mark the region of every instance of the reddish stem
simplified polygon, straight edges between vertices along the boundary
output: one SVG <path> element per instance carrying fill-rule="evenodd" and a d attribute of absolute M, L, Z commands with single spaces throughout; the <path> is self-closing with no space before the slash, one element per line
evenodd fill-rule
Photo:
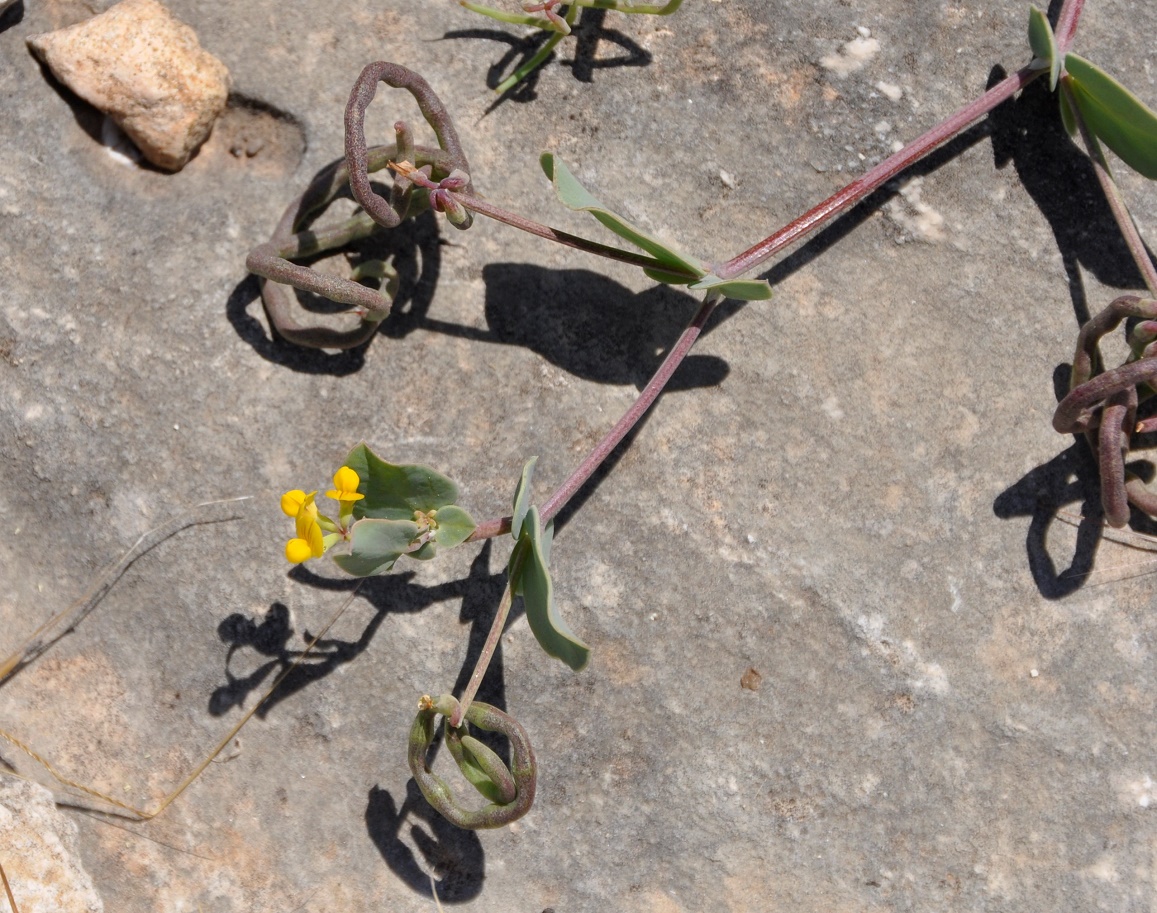
<path fill-rule="evenodd" d="M 815 230 L 852 206 L 904 170 L 959 133 L 974 121 L 988 113 L 1044 72 L 1026 67 L 1007 78 L 980 97 L 830 197 L 767 238 L 716 269 L 716 274 L 725 279 L 734 278 L 755 268 L 789 245 Z"/>

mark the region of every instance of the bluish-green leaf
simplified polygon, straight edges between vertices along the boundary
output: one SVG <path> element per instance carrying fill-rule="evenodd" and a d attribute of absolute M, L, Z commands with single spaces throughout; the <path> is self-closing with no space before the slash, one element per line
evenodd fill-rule
<path fill-rule="evenodd" d="M 1078 132 L 1078 128 L 1074 114 L 1066 92 L 1059 93 L 1060 112 L 1063 126 L 1070 137 L 1076 137 Z"/>
<path fill-rule="evenodd" d="M 536 456 L 528 460 L 524 466 L 514 494 L 511 528 L 512 537 L 518 540 L 521 535 L 523 523 L 530 505 L 530 490 L 533 473 L 538 457 Z"/>
<path fill-rule="evenodd" d="M 451 548 L 460 544 L 468 538 L 476 526 L 470 515 L 463 509 L 455 505 L 450 505 L 436 510 L 436 524 L 431 538 L 415 551 L 408 553 L 408 557 L 420 560 L 429 560 L 435 557 L 440 548 Z"/>
<path fill-rule="evenodd" d="M 709 271 L 699 260 L 683 253 L 655 238 L 608 209 L 583 186 L 561 160 L 555 158 L 552 153 L 543 153 L 539 160 L 545 173 L 552 181 L 557 196 L 564 205 L 573 210 L 590 212 L 599 222 L 616 234 L 650 254 L 675 276 L 679 277 L 677 283 L 687 282 L 689 278 L 705 276 Z M 649 273 L 654 279 L 667 274 L 657 270 Z M 672 281 L 666 278 L 657 281 Z"/>
<path fill-rule="evenodd" d="M 549 542 L 543 543 L 553 532 L 553 528 L 548 526 L 548 533 L 541 529 L 537 507 L 530 507 L 523 526 L 523 534 L 516 548 L 527 549 L 521 568 L 521 588 L 527 619 L 533 634 L 546 653 L 561 660 L 576 672 L 585 667 L 589 660 L 590 650 L 567 625 L 558 613 L 554 603 L 553 590 L 547 559 L 550 549 Z"/>
<path fill-rule="evenodd" d="M 430 560 L 436 557 L 438 545 L 435 540 L 429 540 L 424 543 L 416 550 L 408 553 L 408 557 L 418 560 Z"/>
<path fill-rule="evenodd" d="M 772 298 L 772 290 L 770 284 L 765 280 L 726 280 L 711 274 L 689 285 L 690 290 L 699 290 L 716 291 L 725 297 L 740 300 L 766 300 Z"/>
<path fill-rule="evenodd" d="M 358 473 L 360 480 L 358 491 L 366 497 L 354 503 L 354 518 L 412 519 L 416 509 L 426 512 L 456 503 L 459 491 L 453 481 L 428 466 L 411 464 L 395 465 L 382 460 L 363 443 L 354 448 L 343 463 Z"/>
<path fill-rule="evenodd" d="M 1068 81 L 1079 112 L 1091 131 L 1128 165 L 1147 178 L 1157 179 L 1157 116 L 1134 95 L 1102 70 L 1075 54 L 1070 53 L 1065 56 L 1065 67 L 1070 77 Z"/>
<path fill-rule="evenodd" d="M 669 272 L 655 268 L 643 267 L 644 274 L 656 281 L 664 284 L 677 285 L 686 285 L 696 280 L 694 276 L 689 276 L 679 272 Z"/>
<path fill-rule="evenodd" d="M 349 555 L 334 555 L 334 562 L 346 572 L 358 577 L 381 575 L 389 572 L 398 558 L 403 554 L 420 532 L 417 524 L 408 520 L 363 519 L 354 523 L 351 532 L 351 549 Z"/>
<path fill-rule="evenodd" d="M 1060 74 L 1061 58 L 1053 30 L 1044 12 L 1034 6 L 1030 8 L 1028 33 L 1033 55 L 1049 68 L 1050 91 L 1055 91 Z"/>
<path fill-rule="evenodd" d="M 456 505 L 452 505 L 437 509 L 436 519 L 437 527 L 434 532 L 434 539 L 440 548 L 452 548 L 464 542 L 476 528 L 476 524 L 466 511 Z"/>

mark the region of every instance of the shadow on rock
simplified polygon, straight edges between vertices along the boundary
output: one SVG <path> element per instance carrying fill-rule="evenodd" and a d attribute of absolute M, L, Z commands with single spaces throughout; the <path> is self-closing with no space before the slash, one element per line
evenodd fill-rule
<path fill-rule="evenodd" d="M 578 82 L 591 83 L 596 69 L 649 66 L 653 56 L 639 44 L 623 33 L 605 27 L 606 10 L 585 8 L 572 32 L 572 37 L 575 48 L 575 58 L 563 61 Z M 443 40 L 478 39 L 495 41 L 508 45 L 508 49 L 499 60 L 488 68 L 485 82 L 488 88 L 495 91 L 504 79 L 533 58 L 554 33 L 538 29 L 522 39 L 502 30 L 478 28 L 452 31 L 443 35 Z M 556 58 L 553 52 L 542 64 L 488 107 L 487 115 L 506 100 L 522 103 L 536 100 L 538 80 L 544 69 Z M 606 41 L 624 52 L 610 57 L 600 56 L 600 45 Z"/>
<path fill-rule="evenodd" d="M 481 891 L 485 876 L 483 847 L 477 833 L 458 828 L 441 817 L 424 799 L 412 778 L 407 785 L 407 794 L 400 807 L 390 793 L 375 786 L 370 790 L 365 816 L 367 831 L 389 868 L 408 886 L 418 894 L 432 898 L 434 894 L 428 870 L 438 879 L 437 896 L 440 901 L 459 903 L 474 899 Z M 417 852 L 402 840 L 403 828 L 409 818 L 408 834 Z M 419 854 L 427 868 L 418 863 Z"/>
<path fill-rule="evenodd" d="M 990 113 L 994 162 L 999 169 L 1011 162 L 1020 181 L 1050 225 L 1063 260 L 1078 324 L 1084 324 L 1091 315 L 1078 265 L 1092 273 L 1102 285 L 1122 289 L 1144 288 L 1144 281 L 1123 240 L 1087 155 L 1068 136 L 1061 121 L 1056 97 L 1049 92 L 1044 80 L 1036 80 L 1015 97 Z M 1003 69 L 994 69 L 990 85 L 1005 77 Z"/>
<path fill-rule="evenodd" d="M 16 0 L 16 2 L 2 13 L 0 13 L 0 33 L 20 23 L 23 19 L 25 10 L 23 0 Z"/>
<path fill-rule="evenodd" d="M 464 579 L 430 587 L 412 583 L 414 573 L 400 573 L 363 579 L 322 577 L 299 565 L 289 575 L 300 583 L 324 590 L 357 594 L 374 606 L 374 614 L 356 641 L 320 638 L 302 662 L 303 649 L 291 648 L 291 643 L 306 644 L 314 638 L 308 629 L 296 638 L 287 607 L 275 602 L 260 621 L 235 612 L 218 625 L 218 637 L 229 645 L 225 670 L 226 681 L 213 692 L 209 702 L 209 712 L 216 717 L 243 706 L 254 692 L 283 674 L 284 678 L 264 700 L 256 715 L 263 718 L 279 703 L 364 653 L 388 614 L 413 613 L 449 599 L 462 598 L 462 620 L 472 622 L 467 656 L 453 693 L 458 694 L 465 685 L 486 636 L 504 584 L 505 567 L 495 574 L 488 569 L 492 545 L 487 541 L 472 564 L 470 572 Z M 502 707 L 504 703 L 500 655 L 496 656 L 479 698 Z M 232 668 L 235 658 L 269 657 L 250 671 L 238 675 Z M 492 746 L 500 753 L 505 750 L 500 743 Z"/>
<path fill-rule="evenodd" d="M 701 303 L 689 294 L 661 285 L 638 294 L 600 274 L 585 270 L 553 270 L 526 264 L 490 264 L 482 270 L 486 286 L 486 330 L 429 319 L 420 322 L 424 328 L 466 339 L 527 347 L 575 377 L 602 383 L 643 387 Z M 692 354 L 684 361 L 667 386 L 668 391 L 687 390 L 720 384 L 730 372 L 727 363 L 719 357 Z M 725 301 L 717 310 L 703 335 L 740 310 L 742 302 Z"/>
<path fill-rule="evenodd" d="M 1059 599 L 1074 592 L 1086 583 L 1094 568 L 1096 554 L 1103 535 L 1104 524 L 1098 467 L 1082 434 L 1075 435 L 1071 446 L 1046 463 L 1034 468 L 995 499 L 992 510 L 999 519 L 1027 516 L 1031 518 L 1026 537 L 1026 549 L 1029 568 L 1039 592 L 1047 599 Z M 1049 547 L 1048 533 L 1065 506 L 1080 503 L 1079 513 L 1067 518 L 1077 526 L 1077 540 L 1073 555 L 1067 568 L 1059 572 Z M 1131 529 L 1152 534 L 1157 528 L 1153 519 L 1133 509 L 1130 522 Z M 1059 401 L 1068 382 L 1071 366 L 1063 363 L 1054 370 L 1054 393 Z M 1128 463 L 1126 469 L 1148 483 L 1154 477 L 1154 466 L 1146 460 Z"/>

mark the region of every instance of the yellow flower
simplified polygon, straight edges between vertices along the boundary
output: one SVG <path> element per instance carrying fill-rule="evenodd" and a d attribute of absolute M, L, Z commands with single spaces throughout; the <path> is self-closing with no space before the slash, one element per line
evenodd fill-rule
<path fill-rule="evenodd" d="M 333 482 L 335 489 L 327 492 L 327 497 L 343 502 L 343 510 L 346 505 L 345 502 L 353 502 L 365 498 L 363 494 L 358 493 L 358 488 L 360 484 L 360 478 L 356 471 L 346 466 L 342 466 L 333 477 Z"/>
<path fill-rule="evenodd" d="M 289 540 L 286 546 L 286 557 L 292 563 L 300 563 L 311 558 L 321 557 L 325 551 L 325 545 L 322 530 L 315 516 L 316 507 L 312 513 L 307 509 L 300 510 L 296 517 L 296 538 Z M 305 508 L 312 507 L 312 504 L 306 504 Z"/>
<path fill-rule="evenodd" d="M 285 556 L 290 563 L 297 564 L 304 562 L 313 556 L 312 550 L 308 542 L 302 539 L 295 538 L 288 541 L 285 548 Z"/>
<path fill-rule="evenodd" d="M 297 517 L 302 508 L 308 505 L 312 506 L 316 491 L 307 494 L 300 490 L 291 490 L 282 495 L 280 503 L 281 508 L 286 515 L 293 518 Z"/>
<path fill-rule="evenodd" d="M 321 557 L 325 551 L 325 543 L 317 509 L 314 503 L 315 491 L 308 494 L 300 490 L 290 490 L 281 497 L 281 509 L 289 516 L 295 518 L 296 537 L 287 542 L 285 550 L 286 559 L 295 565 L 311 558 Z"/>

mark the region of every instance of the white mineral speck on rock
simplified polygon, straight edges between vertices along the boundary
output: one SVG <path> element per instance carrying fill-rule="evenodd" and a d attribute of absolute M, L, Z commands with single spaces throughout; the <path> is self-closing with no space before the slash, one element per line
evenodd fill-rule
<path fill-rule="evenodd" d="M 154 165 L 174 172 L 182 168 L 209 134 L 227 99 L 229 80 L 227 67 L 200 46 L 194 31 L 174 18 L 158 0 L 123 0 L 100 15 L 67 28 L 28 38 L 29 46 L 63 84 L 97 108 L 110 115 Z"/>
<path fill-rule="evenodd" d="M 0 780 L 0 849 L 5 872 L 20 910 L 36 911 L 41 910 L 57 913 L 103 913 L 103 904 L 80 860 L 77 845 L 77 826 L 56 809 L 51 792 L 36 784 L 6 778 Z M 0 904 L 7 906 L 0 891 Z"/>
<path fill-rule="evenodd" d="M 884 81 L 880 81 L 875 84 L 875 88 L 885 97 L 894 102 L 900 100 L 903 95 L 903 90 L 897 85 Z"/>
<path fill-rule="evenodd" d="M 880 44 L 876 38 L 867 38 L 860 36 L 842 45 L 838 53 L 825 56 L 820 60 L 820 65 L 840 78 L 844 78 L 864 67 L 879 52 Z"/>

